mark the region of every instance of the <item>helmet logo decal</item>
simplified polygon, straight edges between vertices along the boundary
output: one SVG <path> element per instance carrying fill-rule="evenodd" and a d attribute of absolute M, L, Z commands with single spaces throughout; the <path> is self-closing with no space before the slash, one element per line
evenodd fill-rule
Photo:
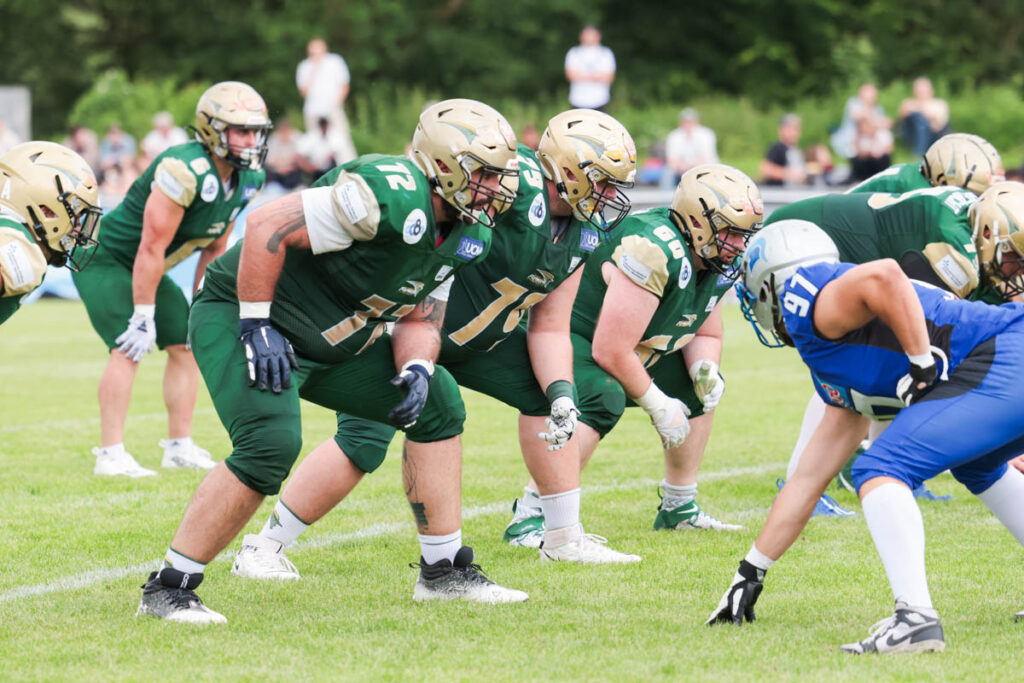
<path fill-rule="evenodd" d="M 606 147 L 598 141 L 592 138 L 578 135 L 568 135 L 567 137 L 581 142 L 589 146 L 594 153 L 599 157 L 605 154 Z"/>
<path fill-rule="evenodd" d="M 472 143 L 477 136 L 476 132 L 472 129 L 460 124 L 444 121 L 439 121 L 440 124 L 449 126 L 455 129 L 464 135 L 466 138 L 467 143 Z"/>

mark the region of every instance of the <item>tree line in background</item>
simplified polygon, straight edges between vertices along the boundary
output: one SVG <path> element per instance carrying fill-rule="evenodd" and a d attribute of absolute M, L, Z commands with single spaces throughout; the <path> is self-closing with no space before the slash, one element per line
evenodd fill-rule
<path fill-rule="evenodd" d="M 154 110 L 168 108 L 186 123 L 196 97 L 208 83 L 228 79 L 246 80 L 264 94 L 273 116 L 301 109 L 293 75 L 310 36 L 321 36 L 347 60 L 352 76 L 351 112 L 358 144 L 374 142 L 375 128 L 407 113 L 413 121 L 421 103 L 430 97 L 471 96 L 514 110 L 519 118 L 535 118 L 542 124 L 545 116 L 567 105 L 563 61 L 584 23 L 598 23 L 619 64 L 611 111 L 637 110 L 656 103 L 673 108 L 698 100 L 712 101 L 716 95 L 739 96 L 756 110 L 776 110 L 807 100 L 846 98 L 860 81 L 874 79 L 882 86 L 926 74 L 945 86 L 947 96 L 996 84 L 1022 92 L 1021 65 L 1024 61 L 1024 0 L 684 0 L 680 3 L 548 0 L 341 0 L 214 2 L 207 0 L 0 0 L 0 83 L 31 86 L 35 136 L 56 136 L 74 122 L 98 127 L 117 119 L 131 132 L 144 133 Z"/>

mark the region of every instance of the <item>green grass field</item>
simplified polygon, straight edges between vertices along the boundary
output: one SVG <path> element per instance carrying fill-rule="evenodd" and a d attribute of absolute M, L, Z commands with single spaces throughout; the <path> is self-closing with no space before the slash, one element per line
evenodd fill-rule
<path fill-rule="evenodd" d="M 488 398 L 467 393 L 469 419 L 464 436 L 464 537 L 493 580 L 529 592 L 530 601 L 518 605 L 414 604 L 411 598 L 418 548 L 395 454 L 336 510 L 309 531 L 288 553 L 304 575 L 300 582 L 268 585 L 232 577 L 228 556 L 212 562 L 200 592 L 209 605 L 229 617 L 227 627 L 196 628 L 134 618 L 141 582 L 162 556 L 201 474 L 169 470 L 144 480 L 94 478 L 91 448 L 99 443 L 95 390 L 106 356 L 79 303 L 46 300 L 22 310 L 0 329 L 0 470 L 0 646 L 3 680 L 410 679 L 540 680 L 838 679 L 1005 679 L 1018 669 L 1023 625 L 1012 621 L 1021 606 L 1021 549 L 980 504 L 946 474 L 933 483 L 933 490 L 957 495 L 953 503 L 923 504 L 932 593 L 945 625 L 948 649 L 941 654 L 881 658 L 844 656 L 834 646 L 863 637 L 871 624 L 891 613 L 891 593 L 862 518 L 813 520 L 787 556 L 769 572 L 755 624 L 739 628 L 702 626 L 766 517 L 811 388 L 794 351 L 762 349 L 735 309 L 727 310 L 724 370 L 729 382 L 702 470 L 700 499 L 709 512 L 747 527 L 739 533 L 652 532 L 662 463 L 656 435 L 641 412 L 632 409 L 598 451 L 584 478 L 583 520 L 590 531 L 607 536 L 615 548 L 643 555 L 644 562 L 623 568 L 540 564 L 535 551 L 510 548 L 499 540 L 526 475 L 517 450 L 514 412 Z M 143 466 L 158 467 L 165 422 L 159 384 L 163 357 L 146 357 L 136 383 L 125 443 Z M 194 436 L 220 460 L 231 447 L 204 391 L 200 392 Z M 305 451 L 334 431 L 334 415 L 308 404 L 304 416 Z M 272 507 L 269 498 L 246 530 L 257 532 Z M 860 510 L 852 494 L 842 492 L 839 501 Z"/>

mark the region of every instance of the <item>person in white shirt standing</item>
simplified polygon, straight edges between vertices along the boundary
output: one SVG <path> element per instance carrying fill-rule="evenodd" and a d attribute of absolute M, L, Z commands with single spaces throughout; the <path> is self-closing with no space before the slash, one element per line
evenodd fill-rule
<path fill-rule="evenodd" d="M 343 108 L 344 103 L 348 96 L 350 88 L 350 74 L 346 63 L 342 57 L 335 53 L 329 53 L 326 42 L 320 38 L 313 38 L 307 45 L 307 57 L 297 66 L 296 77 L 297 87 L 305 99 L 303 109 L 306 131 L 312 131 L 317 128 L 319 119 L 326 118 L 330 122 L 331 134 L 343 140 L 344 152 L 335 162 L 341 164 L 355 158 L 357 154 L 351 139 L 349 124 Z"/>
<path fill-rule="evenodd" d="M 667 135 L 665 145 L 666 164 L 661 184 L 664 189 L 674 189 L 685 172 L 697 166 L 710 163 L 718 163 L 717 140 L 714 131 L 707 127 L 700 125 L 698 111 L 688 106 L 680 112 L 678 126 Z"/>
<path fill-rule="evenodd" d="M 565 66 L 566 76 L 570 83 L 569 102 L 571 107 L 604 110 L 610 99 L 610 88 L 615 77 L 616 65 L 614 55 L 611 49 L 601 44 L 601 35 L 596 26 L 588 25 L 583 28 L 580 34 L 580 45 L 571 48 L 566 55 Z"/>

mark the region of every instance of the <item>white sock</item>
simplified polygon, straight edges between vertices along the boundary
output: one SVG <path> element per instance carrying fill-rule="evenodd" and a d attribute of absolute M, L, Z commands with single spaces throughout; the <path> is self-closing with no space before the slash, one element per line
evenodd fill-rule
<path fill-rule="evenodd" d="M 661 505 L 661 509 L 673 509 L 691 503 L 696 497 L 698 488 L 696 483 L 689 485 L 673 485 L 663 480 L 660 485 L 663 495 L 663 499 Z"/>
<path fill-rule="evenodd" d="M 164 559 L 165 565 L 188 574 L 202 574 L 206 565 L 179 553 L 169 547 Z"/>
<path fill-rule="evenodd" d="M 808 403 L 802 421 L 799 436 L 791 455 L 786 474 L 787 480 L 793 476 L 803 452 L 814 432 L 824 416 L 826 406 L 823 400 L 815 392 Z"/>
<path fill-rule="evenodd" d="M 541 498 L 538 492 L 533 490 L 528 487 L 524 487 L 524 493 L 522 499 L 523 506 L 529 508 L 538 508 L 542 507 Z"/>
<path fill-rule="evenodd" d="M 123 442 L 121 443 L 113 444 L 109 446 L 105 446 L 100 449 L 100 454 L 104 454 L 117 457 L 122 456 L 126 451 Z"/>
<path fill-rule="evenodd" d="M 744 559 L 749 563 L 758 568 L 765 570 L 769 569 L 773 565 L 775 561 L 757 549 L 756 543 L 752 545 L 750 550 Z"/>
<path fill-rule="evenodd" d="M 1024 546 L 1024 475 L 1010 465 L 1004 475 L 987 489 L 976 495 L 1002 523 L 1019 542 Z"/>
<path fill-rule="evenodd" d="M 580 487 L 569 491 L 550 495 L 540 496 L 541 506 L 544 514 L 546 530 L 555 530 L 579 524 L 579 516 L 581 495 Z"/>
<path fill-rule="evenodd" d="M 886 571 L 896 601 L 904 602 L 912 607 L 933 608 L 928 587 L 925 566 L 925 537 L 921 513 L 909 488 L 903 484 L 885 483 L 870 491 L 862 500 L 862 509 L 871 534 Z"/>
<path fill-rule="evenodd" d="M 259 535 L 279 542 L 286 548 L 298 538 L 310 525 L 298 518 L 280 499 L 275 504 L 274 509 L 264 526 Z"/>
<path fill-rule="evenodd" d="M 166 450 L 175 450 L 185 448 L 191 448 L 193 444 L 193 440 L 191 436 L 190 436 L 180 438 L 166 440 Z"/>
<path fill-rule="evenodd" d="M 442 559 L 446 559 L 452 562 L 462 545 L 462 538 L 461 529 L 443 536 L 418 535 L 423 561 L 427 564 L 434 564 Z"/>

